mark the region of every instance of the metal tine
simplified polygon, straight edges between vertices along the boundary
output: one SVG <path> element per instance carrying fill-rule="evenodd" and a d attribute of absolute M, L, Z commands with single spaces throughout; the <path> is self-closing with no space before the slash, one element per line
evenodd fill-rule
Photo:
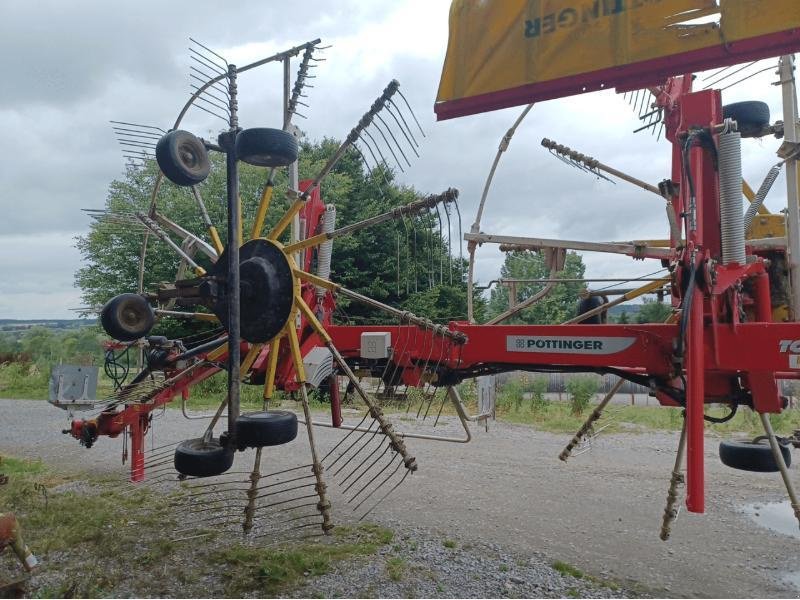
<path fill-rule="evenodd" d="M 231 507 L 227 510 L 219 514 L 213 515 L 198 519 L 194 519 L 190 527 L 172 530 L 174 534 L 186 533 L 195 530 L 198 523 L 207 523 L 211 521 L 218 521 L 222 519 L 236 516 L 236 512 L 235 507 Z M 233 522 L 237 521 L 226 521 L 225 523 Z"/>
<path fill-rule="evenodd" d="M 397 156 L 391 146 L 382 129 L 375 120 L 373 124 L 375 128 L 380 134 L 384 141 L 386 146 L 392 155 L 398 167 L 403 173 L 405 172 L 403 167 Z M 376 113 L 376 117 L 378 116 Z"/>
<path fill-rule="evenodd" d="M 263 486 L 259 486 L 254 489 L 258 490 L 267 489 L 267 488 L 285 484 L 306 479 L 313 478 L 316 476 L 312 474 L 311 475 L 307 475 L 282 481 L 264 485 Z M 267 477 L 266 476 L 262 476 L 262 479 Z"/>
<path fill-rule="evenodd" d="M 372 148 L 368 141 L 363 138 L 359 136 L 359 140 L 366 146 L 370 154 L 375 162 L 375 166 L 371 173 L 377 170 L 380 174 L 384 182 L 387 186 L 391 185 L 386 175 L 386 170 L 384 169 L 385 161 L 383 165 L 378 161 Z M 379 187 L 383 195 L 383 188 L 379 186 Z"/>
<path fill-rule="evenodd" d="M 358 465 L 353 468 L 351 472 L 340 481 L 340 485 L 344 485 L 350 477 L 360 470 L 363 465 L 373 456 L 379 451 L 384 444 L 385 438 L 379 440 L 378 446 L 364 457 L 364 458 Z M 369 469 L 368 466 L 365 471 Z"/>
<path fill-rule="evenodd" d="M 414 146 L 419 147 L 419 144 L 414 136 L 412 131 L 398 106 L 394 103 L 392 99 L 390 98 L 387 103 L 387 108 L 394 108 L 394 111 L 390 111 L 395 119 L 397 119 L 393 113 L 396 112 L 405 127 L 404 129 L 410 137 L 412 141 Z"/>
<path fill-rule="evenodd" d="M 335 464 L 345 456 L 350 452 L 350 451 L 363 437 L 372 432 L 373 434 L 380 430 L 377 427 L 374 433 L 370 430 L 375 423 L 375 420 L 370 422 L 370 423 L 366 431 L 357 432 L 361 434 L 355 437 L 357 438 L 342 452 L 327 466 L 328 470 L 332 469 Z M 353 430 L 341 441 L 343 441 L 353 433 L 355 433 L 355 430 Z M 333 450 L 323 458 L 323 462 L 325 461 Z M 361 422 L 362 424 L 366 419 L 367 413 L 364 418 Z"/>
<path fill-rule="evenodd" d="M 376 427 L 372 434 L 361 447 L 350 456 L 345 463 L 340 466 L 333 474 L 334 477 L 338 476 L 340 472 L 362 452 L 375 438 L 378 433 L 380 433 L 380 428 Z M 370 425 L 368 429 L 369 430 L 375 422 L 374 420 Z M 366 436 L 368 432 L 365 432 L 361 437 Z M 351 448 L 356 444 L 353 443 L 350 448 Z M 356 443 L 361 439 L 359 438 Z M 329 467 L 332 468 L 333 464 Z"/>
<path fill-rule="evenodd" d="M 149 129 L 156 130 L 165 135 L 166 131 L 160 127 L 142 124 L 112 120 L 108 121 L 113 124 L 124 125 L 137 128 Z"/>
<path fill-rule="evenodd" d="M 224 86 L 219 82 L 214 82 L 206 88 L 205 94 L 212 89 L 224 95 L 225 99 L 229 99 L 229 92 L 228 88 Z M 190 78 L 201 84 L 200 86 L 190 83 L 190 85 L 194 85 L 197 88 L 207 84 L 211 80 L 199 77 L 193 73 L 190 73 Z"/>
<path fill-rule="evenodd" d="M 284 504 L 295 501 L 303 500 L 311 498 L 318 498 L 318 496 L 315 492 L 314 494 L 303 496 L 298 496 L 298 497 L 280 501 L 260 506 L 259 508 L 263 509 Z"/>
<path fill-rule="evenodd" d="M 268 492 L 263 494 L 259 494 L 255 496 L 256 499 L 265 498 L 279 495 L 305 488 L 313 487 L 317 484 L 315 482 L 307 483 L 271 492 Z"/>
<path fill-rule="evenodd" d="M 774 66 L 769 66 L 769 67 L 759 70 L 733 83 L 721 88 L 721 92 L 735 86 L 743 82 L 764 72 L 771 71 L 774 69 Z"/>
<path fill-rule="evenodd" d="M 459 203 L 457 198 L 453 203 L 457 214 L 459 249 L 460 281 L 463 280 L 464 274 L 463 244 L 462 226 L 462 222 Z"/>
<path fill-rule="evenodd" d="M 360 475 L 356 478 L 343 490 L 343 494 L 345 494 L 366 474 L 382 459 L 391 448 L 391 444 L 387 443 L 381 453 L 371 462 L 369 466 L 362 470 Z M 363 488 L 347 502 L 351 502 L 365 489 Z M 377 449 L 371 456 L 377 455 Z M 340 485 L 344 485 L 344 481 L 342 481 Z M 366 484 L 368 485 L 372 480 Z"/>
<path fill-rule="evenodd" d="M 383 496 L 368 510 L 358 519 L 361 521 L 365 518 L 403 483 L 408 476 L 412 472 L 407 470 L 404 474 L 400 481 L 396 484 Z"/>
<path fill-rule="evenodd" d="M 227 59 L 221 55 L 192 37 L 189 37 L 190 42 L 191 42 L 210 53 L 215 57 L 219 59 L 223 62 L 226 67 L 229 64 Z"/>
<path fill-rule="evenodd" d="M 383 487 L 397 472 L 403 464 L 402 459 L 397 461 L 397 464 L 394 470 L 388 475 L 366 496 L 353 508 L 354 512 L 358 510 L 375 492 Z M 400 484 L 411 471 L 407 470 L 400 482 Z M 396 459 L 400 456 L 397 454 L 393 457 Z M 389 493 L 395 489 L 399 483 L 398 483 Z M 367 513 L 361 517 L 363 518 L 367 514 L 371 511 L 367 511 Z M 388 492 L 386 495 L 388 496 Z"/>
<path fill-rule="evenodd" d="M 381 158 L 381 161 L 387 170 L 392 171 L 381 151 L 380 147 L 377 142 L 371 134 L 366 128 L 363 133 L 367 135 L 374 146 L 378 154 Z M 359 133 L 359 139 L 365 140 L 363 139 L 360 134 Z"/>
<path fill-rule="evenodd" d="M 445 213 L 448 226 L 448 252 L 447 250 L 448 260 L 449 285 L 452 285 L 452 229 L 449 208 L 447 204 L 444 204 L 443 208 Z"/>
<path fill-rule="evenodd" d="M 311 502 L 292 507 L 287 507 L 268 512 L 264 511 L 260 514 L 254 516 L 254 521 L 267 518 L 273 518 L 277 515 L 309 507 L 316 507 L 317 502 Z M 314 514 L 319 515 L 316 511 Z"/>
<path fill-rule="evenodd" d="M 439 226 L 439 234 L 438 239 L 440 243 L 440 249 L 444 250 L 443 222 L 441 216 L 441 212 L 438 204 L 434 206 Z M 440 275 L 439 284 L 442 285 L 443 283 L 443 273 L 444 259 L 443 252 L 439 252 L 440 264 Z"/>
<path fill-rule="evenodd" d="M 642 90 L 642 95 L 640 107 L 639 106 L 638 113 L 640 117 L 640 119 L 645 108 L 648 95 L 649 95 L 649 91 L 645 90 Z"/>
<path fill-rule="evenodd" d="M 212 93 L 209 89 L 205 89 L 202 93 L 207 96 L 224 105 L 227 105 L 228 100 L 226 98 L 222 98 Z M 190 88 L 198 92 L 201 88 L 197 84 L 190 83 Z"/>
<path fill-rule="evenodd" d="M 132 137 L 139 137 L 147 139 L 153 139 L 157 140 L 160 139 L 161 135 L 149 131 L 145 131 L 114 126 L 111 126 L 113 130 L 120 135 Z"/>
<path fill-rule="evenodd" d="M 426 136 L 414 112 L 406 98 L 403 94 L 398 87 L 397 92 L 404 102 L 417 126 L 419 129 L 422 136 L 426 138 Z"/>
<path fill-rule="evenodd" d="M 444 406 L 447 400 L 447 394 L 444 394 L 443 397 L 441 405 L 436 418 L 433 425 L 434 429 L 438 424 L 439 420 L 443 411 Z"/>
<path fill-rule="evenodd" d="M 706 90 L 711 88 L 721 82 L 743 71 L 760 61 L 756 60 L 743 66 L 728 74 L 713 81 L 708 83 L 703 89 Z"/>
<path fill-rule="evenodd" d="M 151 142 L 145 142 L 140 140 L 120 138 L 118 137 L 117 139 L 120 145 L 124 147 L 128 147 L 132 148 L 136 150 L 140 148 L 147 149 L 155 149 L 155 143 Z"/>
<path fill-rule="evenodd" d="M 333 452 L 352 435 L 356 432 L 356 429 L 351 429 L 320 461 L 324 463 Z M 366 419 L 369 414 L 367 411 L 359 423 L 356 426 L 357 428 L 362 426 Z"/>
<path fill-rule="evenodd" d="M 189 57 L 205 67 L 210 69 L 215 72 L 219 75 L 226 75 L 227 70 L 214 63 L 209 60 L 202 54 L 190 47 L 189 50 L 193 55 Z"/>
<path fill-rule="evenodd" d="M 387 132 L 391 138 L 401 155 L 404 159 L 409 167 L 412 167 L 411 163 L 403 151 L 402 147 L 397 140 L 389 126 L 381 116 L 379 112 L 375 116 L 376 118 Z"/>
<path fill-rule="evenodd" d="M 194 66 L 190 65 L 190 71 L 193 71 L 203 76 L 203 79 L 200 79 L 205 83 L 206 83 L 216 78 L 216 76 L 212 74 L 206 72 Z M 213 88 L 213 83 L 212 86 Z"/>
<path fill-rule="evenodd" d="M 398 454 L 393 454 L 390 459 L 358 492 L 347 501 L 348 504 L 351 504 L 381 476 L 388 469 L 394 464 Z M 368 493 L 353 509 L 353 511 L 357 511 L 360 506 L 386 484 L 397 472 L 397 471 L 402 464 L 402 460 L 400 460 L 394 470 Z"/>
<path fill-rule="evenodd" d="M 193 103 L 192 107 L 193 106 L 202 110 L 222 120 L 227 123 L 228 122 L 228 118 L 224 116 L 218 114 L 196 103 Z"/>
<path fill-rule="evenodd" d="M 229 115 L 229 108 L 223 104 L 219 104 L 218 102 L 211 100 L 207 98 L 203 95 L 197 97 L 197 100 L 207 103 L 209 105 L 219 109 L 223 111 L 227 115 Z"/>

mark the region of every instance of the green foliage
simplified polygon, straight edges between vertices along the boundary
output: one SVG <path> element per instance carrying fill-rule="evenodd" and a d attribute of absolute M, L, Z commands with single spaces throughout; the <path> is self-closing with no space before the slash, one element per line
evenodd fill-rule
<path fill-rule="evenodd" d="M 662 323 L 673 314 L 671 305 L 652 299 L 645 298 L 642 306 L 636 318 L 636 323 Z"/>
<path fill-rule="evenodd" d="M 464 265 L 448 257 L 447 243 L 439 233 L 437 217 L 432 213 L 374 226 L 337 240 L 333 245 L 332 278 L 344 286 L 388 304 L 404 307 L 439 321 L 466 316 Z M 116 294 L 137 290 L 139 260 L 143 238 L 128 227 L 102 221 L 92 224 L 89 234 L 75 239 L 85 264 L 74 276 L 85 303 L 90 306 L 100 306 Z M 388 171 L 365 172 L 357 153 L 351 151 L 344 156 L 322 185 L 322 200 L 337 207 L 337 228 L 359 221 L 412 201 L 419 195 L 415 190 L 392 183 L 393 174 Z M 105 209 L 117 213 L 148 211 L 151 192 L 158 171 L 156 165 L 150 163 L 140 168 L 129 168 L 124 177 L 110 185 Z M 157 199 L 159 212 L 202 238 L 208 238 L 196 202 L 188 188 L 180 188 L 164 180 Z M 216 153 L 212 153 L 212 173 L 199 187 L 212 221 L 222 233 L 226 228 L 225 205 L 226 190 L 224 160 Z M 144 289 L 152 289 L 160 283 L 174 281 L 179 260 L 163 243 L 150 237 L 144 272 Z M 240 163 L 240 190 L 245 237 L 249 235 L 266 178 L 266 169 Z M 301 180 L 314 177 L 340 144 L 336 140 L 326 139 L 318 143 L 302 145 L 299 166 Z M 264 231 L 268 232 L 289 205 L 286 195 L 288 184 L 285 170 L 277 170 L 274 176 L 275 188 Z M 355 323 L 386 322 L 386 316 L 373 309 L 338 297 L 337 302 L 341 314 Z M 173 324 L 160 333 L 173 337 L 184 326 Z M 200 265 L 209 266 L 201 255 Z"/>
<path fill-rule="evenodd" d="M 393 581 L 399 581 L 403 579 L 407 568 L 407 562 L 401 557 L 390 557 L 386 562 L 386 568 L 389 578 Z"/>
<path fill-rule="evenodd" d="M 509 319 L 504 323 L 547 324 L 560 323 L 575 315 L 580 292 L 584 285 L 579 282 L 569 282 L 555 285 L 553 290 L 543 299 Z M 517 251 L 507 253 L 500 277 L 507 279 L 541 279 L 550 277 L 550 273 L 543 254 L 529 251 Z M 509 287 L 501 285 L 492 290 L 487 309 L 487 317 L 492 318 L 509 309 Z M 584 277 L 585 267 L 579 254 L 570 251 L 566 257 L 564 269 L 556 275 L 559 279 L 578 279 Z M 517 302 L 521 302 L 532 296 L 542 289 L 544 284 L 517 284 Z"/>
<path fill-rule="evenodd" d="M 598 389 L 598 382 L 596 378 L 589 376 L 577 376 L 569 378 L 566 382 L 566 390 L 570 395 L 570 404 L 572 412 L 577 416 L 581 415 L 588 408 L 590 401 Z"/>
<path fill-rule="evenodd" d="M 628 315 L 626 311 L 622 311 L 616 321 L 619 324 L 629 324 L 630 320 Z"/>
<path fill-rule="evenodd" d="M 584 577 L 584 573 L 578 568 L 563 561 L 557 560 L 552 565 L 555 570 L 563 575 L 571 576 L 577 579 L 581 579 Z"/>

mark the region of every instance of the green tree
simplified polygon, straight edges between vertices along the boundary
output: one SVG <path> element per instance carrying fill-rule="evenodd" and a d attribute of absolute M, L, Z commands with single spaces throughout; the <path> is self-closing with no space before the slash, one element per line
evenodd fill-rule
<path fill-rule="evenodd" d="M 549 294 L 532 306 L 525 309 L 505 322 L 509 323 L 550 324 L 560 323 L 575 315 L 580 292 L 584 285 L 579 282 L 558 283 Z M 543 279 L 551 276 L 542 253 L 527 251 L 508 252 L 500 272 L 503 279 Z M 509 308 L 509 286 L 498 285 L 491 293 L 487 309 L 489 318 L 499 315 Z M 584 276 L 585 268 L 581 256 L 570 251 L 566 256 L 564 269 L 556 275 L 559 279 L 579 279 Z M 545 284 L 517 284 L 517 302 L 522 302 L 542 289 Z"/>
<path fill-rule="evenodd" d="M 465 318 L 465 265 L 449 256 L 445 237 L 439 231 L 436 212 L 398 221 L 391 221 L 336 240 L 334 246 L 331 278 L 344 286 L 388 304 L 416 311 L 432 319 Z M 93 224 L 88 235 L 77 238 L 76 244 L 84 259 L 84 265 L 75 275 L 87 306 L 98 307 L 116 294 L 136 290 L 143 229 L 100 219 Z M 337 227 L 362 220 L 411 201 L 420 195 L 414 189 L 393 184 L 393 174 L 387 170 L 365 171 L 357 153 L 349 151 L 322 184 L 323 202 L 337 206 Z M 105 208 L 114 214 L 149 210 L 151 192 L 158 170 L 155 164 L 149 163 L 141 167 L 128 169 L 123 178 L 111 183 Z M 189 189 L 175 186 L 165 180 L 158 195 L 158 212 L 203 238 L 207 237 L 196 202 Z M 212 152 L 212 172 L 199 188 L 212 220 L 221 233 L 226 230 L 225 205 L 226 193 L 224 159 Z M 151 290 L 161 282 L 173 282 L 180 259 L 161 242 L 150 236 L 145 264 L 144 287 Z M 240 191 L 244 231 L 249 233 L 266 179 L 266 170 L 240 163 Z M 299 167 L 301 180 L 313 178 L 340 144 L 336 140 L 326 139 L 318 143 L 301 145 Z M 373 309 L 340 297 L 336 300 L 340 318 L 355 323 L 386 322 L 389 317 Z M 266 233 L 288 207 L 286 196 L 288 181 L 284 170 L 277 170 L 274 177 L 275 189 L 265 228 Z M 185 331 L 185 326 L 172 323 L 169 332 Z M 204 267 L 207 263 L 200 254 L 197 261 Z"/>
<path fill-rule="evenodd" d="M 618 317 L 616 322 L 619 324 L 629 324 L 630 322 L 629 316 L 628 316 L 627 312 L 623 310 Z"/>
<path fill-rule="evenodd" d="M 637 323 L 663 323 L 672 313 L 672 309 L 670 305 L 653 299 L 649 299 L 645 298 L 642 306 L 637 315 L 636 319 Z"/>

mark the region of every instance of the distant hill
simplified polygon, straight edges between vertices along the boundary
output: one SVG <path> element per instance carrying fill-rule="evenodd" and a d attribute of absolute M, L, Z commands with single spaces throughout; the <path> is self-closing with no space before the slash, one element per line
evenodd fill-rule
<path fill-rule="evenodd" d="M 54 329 L 62 330 L 79 328 L 96 324 L 97 319 L 32 319 L 28 320 L 12 319 L 0 319 L 0 331 L 23 331 L 38 326 Z"/>

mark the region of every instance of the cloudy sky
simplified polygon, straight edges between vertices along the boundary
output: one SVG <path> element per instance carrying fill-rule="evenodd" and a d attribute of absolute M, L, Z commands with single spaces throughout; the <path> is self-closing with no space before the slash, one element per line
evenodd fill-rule
<path fill-rule="evenodd" d="M 498 142 L 522 108 L 515 108 L 436 124 L 433 107 L 447 41 L 448 0 L 358 0 L 282 2 L 275 0 L 229 2 L 186 1 L 121 3 L 4 0 L 0 5 L 0 63 L 5 83 L 0 89 L 0 183 L 0 318 L 73 318 L 81 296 L 73 286 L 73 275 L 81 263 L 73 239 L 88 230 L 89 220 L 81 208 L 102 208 L 109 183 L 123 174 L 123 160 L 108 121 L 114 119 L 169 127 L 189 94 L 189 35 L 201 41 L 239 66 L 317 37 L 330 46 L 316 71 L 315 89 L 309 91 L 307 119 L 298 123 L 311 139 L 344 136 L 392 78 L 397 78 L 427 133 L 419 158 L 399 179 L 428 194 L 456 186 L 461 192 L 463 228 L 468 231 Z M 605 92 L 537 105 L 520 128 L 498 170 L 481 226 L 488 233 L 606 241 L 665 236 L 667 226 L 659 199 L 624 183 L 611 184 L 565 166 L 539 145 L 546 136 L 655 184 L 669 175 L 669 146 L 645 133 L 632 135 L 639 122 L 620 95 Z M 281 71 L 277 64 L 241 75 L 242 126 L 280 126 L 269 121 L 279 108 Z M 724 102 L 762 98 L 771 104 L 774 118 L 780 118 L 780 89 L 768 84 L 777 79 L 771 70 L 724 92 Z M 656 270 L 659 265 L 594 254 L 585 256 L 589 277 L 640 275 Z M 756 188 L 775 159 L 776 140 L 746 141 L 745 175 Z M 477 274 L 483 283 L 497 276 L 503 256 L 486 245 L 478 251 Z M 220 122 L 200 111 L 189 112 L 184 128 L 199 132 L 220 129 Z M 779 181 L 766 204 L 775 211 L 785 206 L 785 184 Z"/>

